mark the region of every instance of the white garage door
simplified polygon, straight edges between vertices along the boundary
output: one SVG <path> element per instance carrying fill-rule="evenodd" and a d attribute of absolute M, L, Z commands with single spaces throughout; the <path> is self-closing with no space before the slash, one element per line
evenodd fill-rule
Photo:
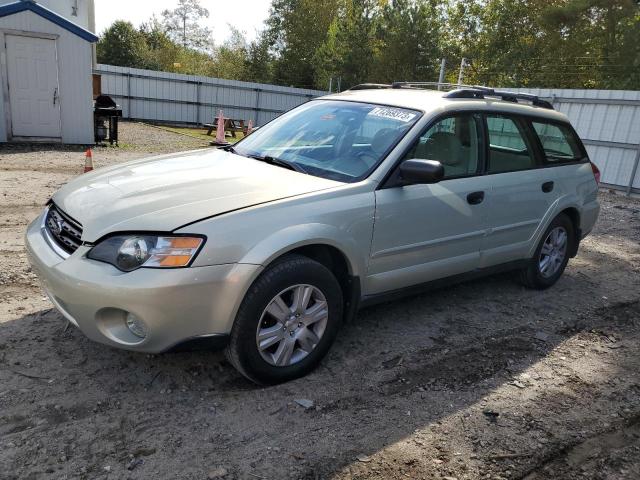
<path fill-rule="evenodd" d="M 59 92 L 56 42 L 53 40 L 23 36 L 7 35 L 6 40 L 7 62 L 12 134 L 15 137 L 42 137 L 59 138 L 61 133 Z"/>

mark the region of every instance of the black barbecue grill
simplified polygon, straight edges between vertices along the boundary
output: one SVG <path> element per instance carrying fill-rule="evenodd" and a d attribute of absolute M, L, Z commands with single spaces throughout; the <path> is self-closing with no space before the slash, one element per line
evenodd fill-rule
<path fill-rule="evenodd" d="M 112 144 L 118 144 L 118 121 L 122 114 L 122 108 L 110 97 L 106 95 L 100 95 L 96 97 L 94 104 L 94 137 L 97 144 L 108 141 Z"/>

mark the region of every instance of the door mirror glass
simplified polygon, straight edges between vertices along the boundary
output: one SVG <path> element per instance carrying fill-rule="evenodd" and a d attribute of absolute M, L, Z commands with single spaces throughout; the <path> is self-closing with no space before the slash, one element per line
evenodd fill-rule
<path fill-rule="evenodd" d="M 444 175 L 444 168 L 440 161 L 419 159 L 411 159 L 403 161 L 400 167 L 400 179 L 403 185 L 416 184 L 431 184 L 436 183 L 443 179 Z"/>

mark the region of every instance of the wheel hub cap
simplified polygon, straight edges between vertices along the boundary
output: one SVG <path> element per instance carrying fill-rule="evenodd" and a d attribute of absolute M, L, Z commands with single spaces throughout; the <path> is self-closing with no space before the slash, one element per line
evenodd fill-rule
<path fill-rule="evenodd" d="M 561 267 L 564 261 L 566 256 L 568 235 L 566 230 L 562 227 L 555 227 L 548 235 L 543 244 L 538 261 L 539 263 L 539 271 L 543 277 L 548 278 L 556 274 Z"/>
<path fill-rule="evenodd" d="M 256 341 L 261 357 L 270 364 L 276 366 L 289 366 L 299 362 L 315 349 L 323 335 L 328 321 L 328 306 L 325 297 L 319 289 L 311 285 L 300 284 L 289 287 L 282 291 L 271 300 L 263 312 L 256 333 Z"/>

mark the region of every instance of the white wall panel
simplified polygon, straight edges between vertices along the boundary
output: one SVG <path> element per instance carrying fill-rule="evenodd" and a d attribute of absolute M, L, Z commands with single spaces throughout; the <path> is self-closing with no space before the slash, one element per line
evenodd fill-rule
<path fill-rule="evenodd" d="M 284 112 L 326 92 L 214 78 L 102 65 L 98 65 L 98 72 L 102 74 L 102 87 L 104 93 L 113 97 L 122 105 L 125 118 L 143 119 L 152 121 L 197 124 L 212 123 L 221 108 L 227 118 L 248 120 L 252 119 L 256 125 L 262 125 Z M 531 93 L 552 100 L 555 108 L 567 115 L 585 143 L 591 158 L 601 170 L 603 182 L 622 187 L 628 187 L 640 144 L 640 92 L 625 91 L 551 89 L 512 89 L 516 91 Z M 633 186 L 640 189 L 640 168 Z"/>
<path fill-rule="evenodd" d="M 111 96 L 123 107 L 123 117 L 154 121 L 196 124 L 212 123 L 221 108 L 227 118 L 241 119 L 247 122 L 251 119 L 257 125 L 262 125 L 284 112 L 315 97 L 326 94 L 322 91 L 301 89 L 199 76 L 186 75 L 104 65 L 98 65 L 97 72 L 102 74 L 102 92 Z M 131 85 L 130 91 L 126 85 Z"/>

